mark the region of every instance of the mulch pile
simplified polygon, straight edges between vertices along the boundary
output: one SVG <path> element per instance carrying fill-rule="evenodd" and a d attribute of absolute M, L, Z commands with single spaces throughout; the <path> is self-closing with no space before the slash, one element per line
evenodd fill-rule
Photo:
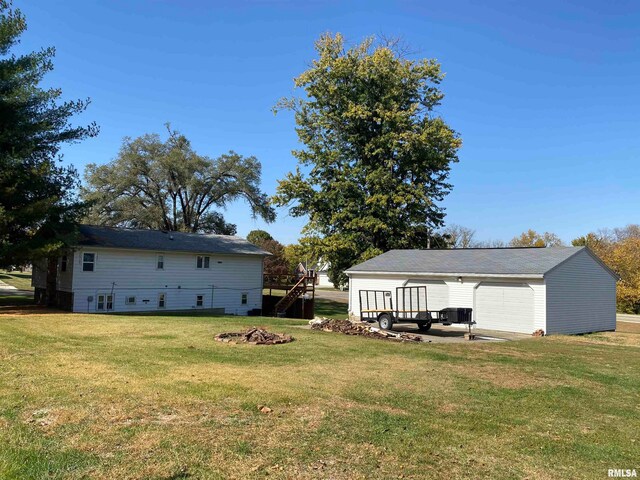
<path fill-rule="evenodd" d="M 385 331 L 373 326 L 366 322 L 353 322 L 347 319 L 341 320 L 317 317 L 309 322 L 312 329 L 330 332 L 337 332 L 349 335 L 355 335 L 384 340 L 391 340 L 405 342 L 422 342 L 423 340 L 421 336 L 408 333 Z"/>
<path fill-rule="evenodd" d="M 260 345 L 272 345 L 292 342 L 294 339 L 291 335 L 273 333 L 256 327 L 252 327 L 243 332 L 236 332 L 222 333 L 215 336 L 215 340 L 227 343 L 244 343 Z"/>

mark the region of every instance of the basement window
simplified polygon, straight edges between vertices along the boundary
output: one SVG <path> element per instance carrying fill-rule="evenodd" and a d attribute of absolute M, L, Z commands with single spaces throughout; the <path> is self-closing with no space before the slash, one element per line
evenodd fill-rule
<path fill-rule="evenodd" d="M 97 296 L 96 309 L 99 311 L 108 311 L 113 310 L 113 294 L 99 294 Z"/>
<path fill-rule="evenodd" d="M 83 253 L 83 271 L 88 272 L 93 272 L 95 269 L 96 254 L 94 253 Z"/>
<path fill-rule="evenodd" d="M 198 269 L 209 269 L 210 267 L 210 257 L 208 256 L 197 256 L 197 260 L 196 265 Z"/>

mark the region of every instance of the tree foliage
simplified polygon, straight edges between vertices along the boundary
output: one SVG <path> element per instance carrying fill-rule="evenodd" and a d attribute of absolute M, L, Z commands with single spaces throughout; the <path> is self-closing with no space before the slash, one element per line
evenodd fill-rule
<path fill-rule="evenodd" d="M 255 245 L 259 245 L 262 242 L 268 240 L 273 240 L 273 237 L 267 232 L 263 230 L 252 230 L 247 236 L 247 241 Z"/>
<path fill-rule="evenodd" d="M 633 313 L 640 314 L 640 225 L 632 224 L 621 228 L 599 230 L 577 238 L 572 241 L 573 246 L 587 246 L 613 270 L 621 277 L 617 285 L 617 309 L 624 313 Z"/>
<path fill-rule="evenodd" d="M 531 229 L 515 237 L 509 242 L 509 246 L 514 247 L 538 247 L 542 248 L 547 247 L 555 247 L 564 245 L 562 240 L 556 234 L 548 232 L 541 234 Z"/>
<path fill-rule="evenodd" d="M 269 222 L 275 220 L 275 212 L 269 205 L 267 196 L 260 190 L 261 164 L 255 157 L 244 157 L 232 151 L 214 159 L 196 154 L 187 138 L 167 125 L 168 137 L 165 142 L 156 134 L 148 134 L 135 139 L 126 138 L 116 159 L 105 165 L 88 164 L 86 171 L 86 187 L 82 189 L 82 197 L 93 205 L 87 219 L 93 223 L 106 225 L 158 229 L 175 231 L 235 234 L 236 226 L 226 221 L 220 211 L 233 201 L 244 198 L 249 204 L 254 218 L 258 216 Z"/>
<path fill-rule="evenodd" d="M 457 152 L 461 145 L 460 137 L 434 111 L 444 97 L 438 87 L 444 75 L 435 59 L 409 60 L 390 42 L 377 42 L 373 37 L 351 48 L 345 48 L 343 36 L 325 34 L 315 44 L 317 55 L 310 68 L 295 79 L 295 86 L 304 90 L 305 98 L 282 99 L 275 108 L 294 110 L 298 137 L 304 148 L 293 152 L 300 166 L 278 183 L 275 204 L 289 206 L 292 216 L 309 216 L 304 234 L 323 238 L 322 257 L 331 264 L 330 277 L 337 285 L 345 283 L 344 269 L 393 248 L 425 248 L 429 246 L 434 229 L 443 224 L 444 211 L 438 204 L 452 188 L 448 181 L 451 162 L 458 162 Z"/>
<path fill-rule="evenodd" d="M 263 266 L 265 275 L 283 275 L 292 273 L 286 253 L 286 247 L 274 238 L 267 232 L 263 230 L 254 230 L 246 237 L 250 242 L 273 255 L 265 257 Z"/>
<path fill-rule="evenodd" d="M 81 212 L 81 206 L 74 193 L 78 183 L 78 176 L 75 168 L 62 166 L 60 150 L 65 143 L 73 143 L 95 135 L 99 132 L 95 124 L 84 127 L 72 126 L 70 119 L 87 108 L 89 101 L 61 101 L 62 91 L 57 88 L 44 88 L 40 86 L 44 76 L 53 69 L 54 47 L 21 55 L 11 54 L 12 50 L 27 27 L 25 17 L 7 1 L 0 0 L 0 265 L 21 264 L 35 257 L 51 254 L 73 237 L 74 221 Z"/>

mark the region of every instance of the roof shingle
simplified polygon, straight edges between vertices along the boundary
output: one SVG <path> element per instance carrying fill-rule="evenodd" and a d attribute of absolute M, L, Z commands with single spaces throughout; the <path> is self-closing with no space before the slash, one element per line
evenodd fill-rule
<path fill-rule="evenodd" d="M 428 250 L 391 250 L 374 258 L 348 269 L 346 273 L 363 272 L 409 273 L 426 274 L 475 274 L 498 275 L 543 275 L 584 248 L 585 247 L 553 247 L 551 248 L 503 248 Z"/>
<path fill-rule="evenodd" d="M 80 237 L 77 245 L 112 248 L 203 253 L 234 254 L 239 255 L 272 255 L 268 252 L 264 251 L 242 238 L 235 236 L 173 232 L 154 230 L 130 229 L 88 225 L 79 225 Z"/>

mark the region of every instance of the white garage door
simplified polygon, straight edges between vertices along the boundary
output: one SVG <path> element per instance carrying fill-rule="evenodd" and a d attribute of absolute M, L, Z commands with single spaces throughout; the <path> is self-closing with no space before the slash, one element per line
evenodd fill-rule
<path fill-rule="evenodd" d="M 530 286 L 526 284 L 488 283 L 483 282 L 476 288 L 475 295 L 474 317 L 478 328 L 482 328 L 513 332 L 530 333 L 534 332 L 534 292 Z"/>
<path fill-rule="evenodd" d="M 406 286 L 427 286 L 427 300 L 428 310 L 439 310 L 449 306 L 449 296 L 448 287 L 444 281 L 432 280 L 413 280 L 408 282 Z"/>

